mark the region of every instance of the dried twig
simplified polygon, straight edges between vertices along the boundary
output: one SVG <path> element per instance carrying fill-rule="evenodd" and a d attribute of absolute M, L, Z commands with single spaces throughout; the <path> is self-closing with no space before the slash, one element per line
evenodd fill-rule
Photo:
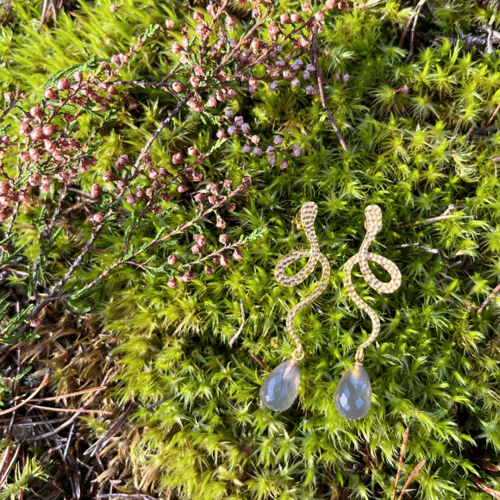
<path fill-rule="evenodd" d="M 241 310 L 242 318 L 242 322 L 238 330 L 234 336 L 233 336 L 229 342 L 229 347 L 232 348 L 234 343 L 237 339 L 241 333 L 244 327 L 246 320 L 243 304 L 241 300 L 240 301 Z"/>
<path fill-rule="evenodd" d="M 488 31 L 487 44 L 487 48 L 486 53 L 490 54 L 494 53 L 493 44 L 492 45 L 493 39 L 493 35 L 494 31 L 492 27 L 495 20 L 498 9 L 498 0 L 496 0 L 494 8 L 492 15 L 490 19 L 489 25 L 484 28 Z"/>
<path fill-rule="evenodd" d="M 316 70 L 317 81 L 321 99 L 323 106 L 326 110 L 333 128 L 338 138 L 342 148 L 347 152 L 348 150 L 347 146 L 343 137 L 336 123 L 332 113 L 328 105 L 324 92 L 321 75 L 321 71 L 319 65 L 318 55 L 317 38 L 317 25 L 315 25 L 313 29 L 312 39 L 313 53 L 313 57 Z"/>
<path fill-rule="evenodd" d="M 93 409 L 86 410 L 80 409 L 75 409 L 55 407 L 49 407 L 27 403 L 29 404 L 26 405 L 34 408 L 41 409 L 49 411 L 54 411 L 68 413 L 85 413 L 109 415 L 113 415 L 113 412 L 101 410 Z"/>
<path fill-rule="evenodd" d="M 482 304 L 477 312 L 478 314 L 482 314 L 482 313 L 491 300 L 500 292 L 500 283 L 486 299 Z"/>
<path fill-rule="evenodd" d="M 430 224 L 440 220 L 456 216 L 454 215 L 448 215 L 451 211 L 455 209 L 455 208 L 454 204 L 450 204 L 446 210 L 443 214 L 437 217 L 430 218 L 422 221 L 417 221 L 407 224 L 400 226 L 402 228 L 410 227 L 422 224 Z"/>
<path fill-rule="evenodd" d="M 392 500 L 395 500 L 397 488 L 399 481 L 400 474 L 404 456 L 408 439 L 409 432 L 410 432 L 409 428 L 405 429 L 405 430 L 402 443 L 398 465 L 397 474 L 396 476 L 394 489 L 393 493 Z"/>
<path fill-rule="evenodd" d="M 414 14 L 413 13 L 414 19 L 413 26 L 411 32 L 410 46 L 410 50 L 407 57 L 406 56 L 405 62 L 409 61 L 413 55 L 414 51 L 414 39 L 418 18 L 420 11 L 424 4 L 425 4 L 426 0 L 420 0 L 420 1 L 416 7 Z"/>

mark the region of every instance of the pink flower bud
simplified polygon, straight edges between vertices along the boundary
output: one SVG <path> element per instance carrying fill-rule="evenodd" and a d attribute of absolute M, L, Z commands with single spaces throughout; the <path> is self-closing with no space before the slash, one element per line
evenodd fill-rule
<path fill-rule="evenodd" d="M 101 188 L 99 184 L 98 183 L 94 183 L 91 187 L 91 197 L 93 198 L 97 198 L 101 193 Z"/>
<path fill-rule="evenodd" d="M 224 266 L 228 266 L 230 263 L 229 259 L 226 256 L 222 255 L 220 259 L 220 264 Z"/>
<path fill-rule="evenodd" d="M 196 244 L 192 246 L 191 249 L 192 254 L 195 255 L 200 254 L 202 250 L 201 246 L 200 246 Z"/>
<path fill-rule="evenodd" d="M 104 218 L 104 214 L 100 212 L 99 212 L 95 214 L 94 213 L 93 220 L 96 223 L 101 223 Z"/>
<path fill-rule="evenodd" d="M 41 177 L 38 173 L 34 173 L 29 177 L 28 181 L 31 186 L 39 186 L 41 183 Z"/>
<path fill-rule="evenodd" d="M 177 42 L 174 42 L 172 46 L 172 51 L 174 54 L 178 54 L 182 49 L 181 45 Z"/>
<path fill-rule="evenodd" d="M 168 280 L 167 284 L 170 288 L 174 288 L 177 287 L 177 280 L 173 277 Z"/>
<path fill-rule="evenodd" d="M 214 271 L 214 269 L 210 266 L 207 265 L 204 270 L 205 274 L 208 275 L 212 275 Z"/>
<path fill-rule="evenodd" d="M 151 179 L 156 179 L 158 176 L 158 172 L 154 167 L 150 167 L 148 174 L 148 177 Z"/>
<path fill-rule="evenodd" d="M 43 139 L 44 136 L 43 131 L 41 127 L 35 127 L 31 133 L 30 136 L 32 140 L 39 140 Z"/>
<path fill-rule="evenodd" d="M 178 82 L 174 82 L 172 85 L 173 90 L 176 92 L 180 92 L 184 89 L 184 85 L 182 83 Z"/>
<path fill-rule="evenodd" d="M 271 89 L 269 90 L 274 90 L 278 89 L 279 86 L 278 83 L 274 82 L 272 82 L 269 87 Z"/>
<path fill-rule="evenodd" d="M 111 58 L 111 63 L 115 65 L 119 65 L 120 63 L 120 56 L 118 55 L 113 55 Z"/>
<path fill-rule="evenodd" d="M 292 22 L 294 23 L 298 23 L 302 21 L 300 14 L 296 13 L 292 13 L 291 18 Z"/>
<path fill-rule="evenodd" d="M 228 235 L 224 233 L 225 234 L 220 234 L 219 238 L 219 242 L 224 245 L 228 245 L 227 244 L 229 240 L 229 236 Z"/>
<path fill-rule="evenodd" d="M 178 262 L 178 258 L 173 254 L 172 254 L 168 256 L 167 260 L 168 264 L 172 266 L 174 265 Z"/>
<path fill-rule="evenodd" d="M 177 190 L 179 193 L 183 193 L 187 191 L 188 191 L 188 187 L 183 184 L 179 184 L 177 188 Z"/>
<path fill-rule="evenodd" d="M 262 155 L 262 149 L 258 147 L 254 147 L 256 148 L 253 148 L 253 154 L 257 156 L 258 156 Z"/>
<path fill-rule="evenodd" d="M 224 130 L 220 129 L 219 129 L 216 134 L 217 138 L 222 139 L 226 137 Z"/>
<path fill-rule="evenodd" d="M 287 160 L 283 160 L 282 162 L 281 160 L 280 166 L 281 170 L 283 170 L 287 168 L 288 168 L 288 162 Z"/>
<path fill-rule="evenodd" d="M 43 117 L 44 114 L 41 108 L 37 104 L 30 109 L 30 115 L 34 118 L 39 118 Z"/>
<path fill-rule="evenodd" d="M 241 127 L 242 132 L 245 134 L 247 134 L 251 132 L 251 131 L 250 127 L 248 123 L 243 123 Z"/>
<path fill-rule="evenodd" d="M 167 29 L 173 29 L 175 24 L 173 20 L 168 19 L 165 21 L 165 25 Z"/>
<path fill-rule="evenodd" d="M 184 162 L 180 153 L 177 153 L 172 156 L 172 161 L 174 165 L 180 165 L 184 163 Z"/>
<path fill-rule="evenodd" d="M 70 82 L 68 78 L 66 77 L 65 77 L 58 81 L 57 88 L 60 91 L 68 90 L 70 87 Z"/>
<path fill-rule="evenodd" d="M 112 13 L 116 13 L 117 9 L 118 10 L 116 5 L 112 4 L 110 7 L 111 14 Z"/>
<path fill-rule="evenodd" d="M 216 107 L 217 103 L 217 101 L 215 97 L 210 97 L 207 102 L 207 105 L 210 107 Z"/>
<path fill-rule="evenodd" d="M 128 196 L 127 194 L 126 201 L 127 203 L 132 205 L 136 203 L 135 202 L 136 200 L 134 195 L 130 194 Z"/>
<path fill-rule="evenodd" d="M 291 22 L 292 22 L 289 14 L 287 13 L 281 15 L 280 20 L 282 24 L 291 24 Z"/>
<path fill-rule="evenodd" d="M 50 124 L 46 124 L 45 126 L 44 124 L 42 131 L 44 136 L 50 136 L 54 134 L 56 130 L 56 128 L 54 125 Z"/>
<path fill-rule="evenodd" d="M 237 260 L 241 260 L 243 257 L 243 256 L 242 252 L 236 249 L 235 249 L 233 253 L 233 258 Z"/>
<path fill-rule="evenodd" d="M 110 182 L 114 180 L 114 177 L 112 173 L 108 171 L 103 174 L 103 178 L 104 182 Z"/>
<path fill-rule="evenodd" d="M 228 179 L 226 179 L 225 181 L 224 179 L 223 186 L 224 188 L 229 190 L 232 189 L 233 183 L 233 181 Z"/>
<path fill-rule="evenodd" d="M 300 83 L 299 79 L 295 78 L 291 81 L 291 84 L 292 88 L 296 88 L 299 87 Z"/>

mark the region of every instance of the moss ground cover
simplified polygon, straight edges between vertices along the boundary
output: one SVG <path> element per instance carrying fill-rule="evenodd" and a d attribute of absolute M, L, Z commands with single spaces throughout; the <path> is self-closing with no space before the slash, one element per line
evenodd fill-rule
<path fill-rule="evenodd" d="M 497 27 L 495 2 L 386 2 L 342 3 L 325 12 L 324 31 L 318 34 L 318 53 L 326 99 L 348 149 L 342 149 L 320 96 L 279 77 L 277 90 L 262 78 L 255 93 L 242 84 L 235 98 L 210 110 L 213 121 L 197 113 L 182 113 L 162 132 L 150 150 L 155 163 L 176 170 L 169 158 L 183 148 L 210 149 L 226 109 L 243 118 L 267 145 L 280 135 L 287 151 L 299 144 L 301 155 L 286 154 L 287 168 L 269 162 L 269 156 L 245 153 L 246 139 L 238 134 L 220 146 L 202 167 L 206 177 L 220 182 L 251 177 L 253 187 L 224 218 L 228 226 L 217 227 L 214 220 L 201 220 L 199 229 L 212 244 L 226 233 L 232 242 L 251 234 L 258 235 L 241 249 L 243 256 L 171 289 L 169 273 L 149 275 L 137 266 L 120 266 L 104 279 L 102 287 L 77 302 L 93 313 L 70 313 L 69 336 L 80 330 L 89 352 L 53 358 L 54 392 L 64 393 L 97 379 L 116 361 L 114 384 L 99 408 L 116 413 L 79 419 L 87 447 L 105 435 L 123 411 L 127 421 L 99 450 L 108 470 L 99 472 L 97 487 L 82 483 L 90 498 L 108 491 L 114 479 L 112 492 L 175 499 L 290 499 L 393 498 L 418 463 L 425 462 L 402 498 L 437 499 L 484 499 L 500 497 L 499 363 L 499 310 L 496 296 L 482 306 L 500 281 L 499 141 L 497 107 L 500 103 L 497 35 L 488 32 Z M 31 97 L 41 94 L 48 76 L 93 56 L 102 60 L 129 49 L 149 26 L 175 20 L 175 26 L 149 39 L 120 75 L 123 80 L 160 81 L 180 58 L 170 49 L 185 27 L 194 34 L 193 9 L 206 13 L 207 4 L 123 0 L 112 13 L 111 1 L 81 2 L 58 14 L 57 24 L 38 28 L 41 3 L 19 2 L 0 30 L 0 77 L 3 92 L 19 86 Z M 259 388 L 270 370 L 291 355 L 295 345 L 285 334 L 285 318 L 290 308 L 312 292 L 319 274 L 297 287 L 280 287 L 273 275 L 278 258 L 308 243 L 292 222 L 302 203 L 312 200 L 320 206 L 316 227 L 322 253 L 331 261 L 332 273 L 326 293 L 297 317 L 296 326 L 305 350 L 298 401 L 284 414 L 271 413 L 260 403 Z M 371 332 L 371 321 L 353 306 L 342 286 L 342 265 L 357 252 L 364 237 L 364 208 L 377 203 L 383 210 L 385 226 L 370 249 L 397 264 L 404 278 L 400 290 L 385 296 L 371 290 L 356 267 L 352 277 L 359 295 L 381 316 L 382 328 L 376 344 L 366 349 L 364 365 L 370 375 L 374 394 L 371 412 L 360 421 L 347 421 L 336 413 L 334 398 L 339 378 L 353 364 L 356 348 Z M 78 187 L 88 191 L 121 153 L 134 157 L 177 101 L 165 91 L 133 86 L 102 138 L 97 162 Z M 57 473 L 38 448 L 19 442 L 23 454 L 32 460 L 5 479 L 8 495 L 24 487 L 65 497 L 46 480 Z M 122 246 L 124 227 L 106 230 L 95 252 L 75 273 L 70 285 L 76 288 L 93 280 L 114 261 Z M 196 205 L 176 196 L 163 215 L 148 214 L 133 240 L 138 245 L 162 227 L 175 228 L 196 215 Z M 68 267 L 64 257 L 75 251 L 75 237 L 87 230 L 84 213 L 67 220 L 67 236 L 58 240 L 48 259 L 50 276 L 61 277 Z M 49 360 L 56 322 L 64 318 L 64 304 L 54 307 L 38 327 L 38 338 L 18 348 L 45 355 L 32 356 L 31 363 Z M 38 207 L 20 217 L 13 231 L 28 260 L 35 260 L 39 250 L 34 222 Z M 192 237 L 185 235 L 162 250 L 149 249 L 143 259 L 176 255 L 182 262 L 191 260 Z M 251 22 L 251 7 L 236 3 L 229 8 L 242 27 Z M 302 10 L 298 1 L 276 3 L 272 18 Z M 410 430 L 398 485 L 395 480 L 405 428 Z M 69 496 L 74 484 L 58 477 L 57 482 Z M 370 263 L 377 278 L 388 281 L 388 274 Z M 227 344 L 245 322 L 232 348 Z M 412 15 L 420 8 L 414 34 Z M 312 54 L 304 56 L 305 64 L 312 64 Z M 13 395 L 6 389 L 4 406 Z M 313 12 L 325 6 L 313 2 Z"/>

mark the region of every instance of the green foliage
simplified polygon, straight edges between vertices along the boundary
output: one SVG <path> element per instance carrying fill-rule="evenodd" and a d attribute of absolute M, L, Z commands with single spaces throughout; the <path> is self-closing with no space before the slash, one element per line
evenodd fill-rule
<path fill-rule="evenodd" d="M 344 489 L 349 498 L 392 499 L 402 437 L 407 426 L 411 430 L 401 480 L 405 480 L 419 461 L 427 460 L 412 486 L 418 500 L 489 499 L 468 477 L 472 475 L 491 488 L 500 489 L 498 476 L 481 468 L 478 458 L 497 460 L 500 455 L 499 340 L 498 297 L 478 316 L 477 309 L 497 285 L 500 273 L 499 132 L 499 118 L 486 125 L 499 103 L 500 56 L 455 40 L 489 22 L 494 8 L 477 2 L 434 0 L 418 21 L 421 44 L 407 63 L 408 41 L 399 49 L 399 37 L 413 10 L 400 2 L 385 0 L 368 10 L 357 8 L 328 11 L 319 43 L 327 100 L 349 148 L 342 151 L 320 99 L 281 82 L 277 93 L 262 85 L 253 97 L 242 91 L 228 107 L 250 119 L 253 131 L 271 142 L 274 135 L 281 132 L 289 144 L 301 144 L 303 157 L 289 159 L 289 168 L 282 172 L 263 157 L 244 155 L 240 137 L 220 142 L 204 166 L 206 178 L 239 180 L 249 174 L 257 187 L 227 219 L 230 239 L 248 242 L 243 260 L 171 290 L 162 264 L 170 252 L 187 259 L 191 242 L 186 237 L 169 246 L 153 248 L 143 259 L 154 268 L 147 274 L 133 266 L 118 267 L 99 289 L 75 297 L 74 310 L 99 309 L 105 331 L 116 333 L 121 370 L 114 398 L 122 404 L 134 398 L 140 406 L 131 419 L 141 431 L 129 450 L 137 473 L 126 486 L 158 494 L 169 491 L 188 499 L 300 499 L 341 498 Z M 125 50 L 151 25 L 173 18 L 177 28 L 147 42 L 122 78 L 160 81 L 177 63 L 168 49 L 184 25 L 194 28 L 186 6 L 180 3 L 124 0 L 114 16 L 109 11 L 110 2 L 82 3 L 77 16 L 61 13 L 57 28 L 38 30 L 34 7 L 28 2 L 17 3 L 15 24 L 1 29 L 0 55 L 10 51 L 0 68 L 4 88 L 23 82 L 27 92 L 38 93 L 50 74 Z M 320 206 L 316 227 L 322 251 L 333 265 L 329 288 L 317 302 L 300 313 L 296 326 L 305 350 L 298 401 L 283 415 L 268 411 L 260 402 L 259 389 L 267 374 L 256 359 L 270 369 L 290 356 L 296 345 L 286 336 L 284 320 L 290 308 L 314 290 L 315 277 L 298 287 L 281 288 L 273 275 L 278 258 L 307 244 L 303 233 L 292 231 L 292 219 L 304 201 L 313 200 Z M 355 349 L 371 332 L 371 321 L 356 309 L 342 287 L 342 265 L 357 252 L 364 235 L 364 209 L 369 203 L 382 206 L 385 226 L 370 250 L 395 262 L 403 273 L 403 286 L 390 296 L 373 293 L 356 269 L 352 277 L 359 295 L 382 317 L 382 330 L 376 343 L 366 350 L 364 364 L 371 378 L 374 396 L 371 411 L 362 421 L 345 421 L 335 410 L 334 399 L 338 381 L 354 359 Z M 134 89 L 131 97 L 139 103 L 140 114 L 120 110 L 115 129 L 101 140 L 96 180 L 119 153 L 135 155 L 175 102 L 170 95 L 151 89 Z M 201 152 L 213 147 L 217 122 L 194 114 L 180 116 L 152 147 L 153 159 L 174 172 L 166 159 L 179 147 L 196 146 Z M 124 252 L 127 225 L 120 234 L 108 230 L 97 253 L 88 258 L 70 283 L 75 289 L 94 279 Z M 164 217 L 147 217 L 130 242 L 137 249 L 191 218 L 195 205 L 173 203 Z M 52 248 L 46 272 L 61 278 L 66 269 L 60 256 L 89 236 L 83 224 L 65 229 Z M 16 237 L 32 259 L 39 253 L 34 213 L 21 218 Z M 246 315 L 244 330 L 232 350 L 227 345 L 242 323 L 240 300 Z M 281 3 L 278 14 L 301 9 L 295 0 Z M 215 240 L 218 236 L 211 221 L 201 221 L 200 228 Z M 425 222 L 444 213 L 450 205 L 455 206 L 444 219 Z M 173 396 L 150 410 L 145 407 L 169 395 Z M 384 272 L 369 264 L 378 278 L 388 280 Z M 222 105 L 212 115 L 223 115 Z M 246 22 L 245 12 L 235 11 Z"/>

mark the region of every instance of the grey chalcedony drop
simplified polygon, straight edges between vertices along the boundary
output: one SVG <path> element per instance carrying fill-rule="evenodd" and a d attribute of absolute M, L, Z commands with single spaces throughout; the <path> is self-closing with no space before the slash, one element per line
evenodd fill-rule
<path fill-rule="evenodd" d="M 289 360 L 282 363 L 272 370 L 262 385 L 260 391 L 260 395 L 263 403 L 272 410 L 281 412 L 288 409 L 296 398 L 300 382 L 300 372 L 298 363 L 293 360 Z"/>
<path fill-rule="evenodd" d="M 358 419 L 364 417 L 368 412 L 371 406 L 371 401 L 372 393 L 370 379 L 365 369 L 361 363 L 355 363 L 353 370 L 348 370 L 342 377 L 339 383 L 336 393 L 336 407 L 339 413 L 344 417 L 348 419 Z"/>

